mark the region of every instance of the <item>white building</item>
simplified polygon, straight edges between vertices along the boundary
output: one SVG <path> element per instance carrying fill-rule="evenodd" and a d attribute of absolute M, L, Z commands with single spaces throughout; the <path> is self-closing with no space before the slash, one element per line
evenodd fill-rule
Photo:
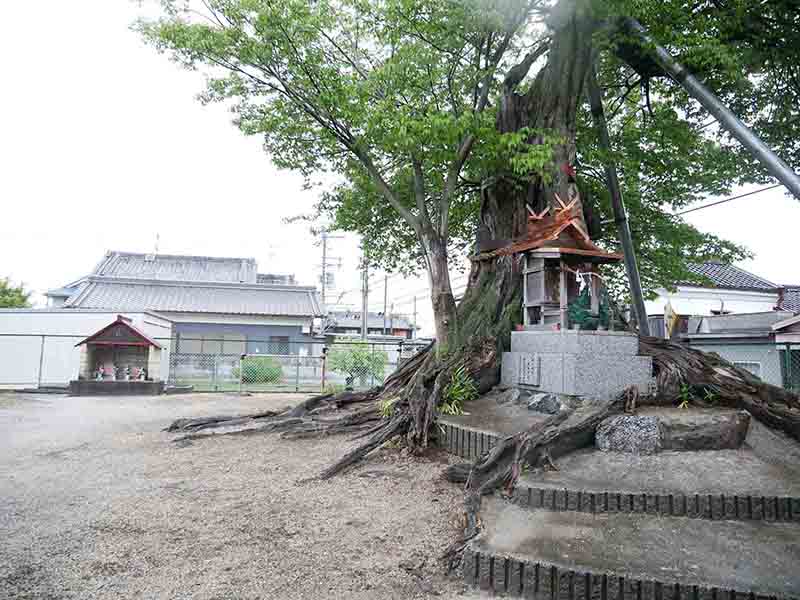
<path fill-rule="evenodd" d="M 705 284 L 689 283 L 678 283 L 674 291 L 663 289 L 657 290 L 658 298 L 645 302 L 652 335 L 664 336 L 664 318 L 665 308 L 669 302 L 675 313 L 681 317 L 677 330 L 674 334 L 687 333 L 688 318 L 716 315 L 754 313 L 761 313 L 779 310 L 785 310 L 794 313 L 800 311 L 800 286 L 778 285 L 735 266 L 713 261 L 689 266 L 692 272 L 706 280 Z"/>
<path fill-rule="evenodd" d="M 161 315 L 145 311 L 133 312 L 81 309 L 0 309 L 0 389 L 11 389 L 56 386 L 64 386 L 71 380 L 76 379 L 80 369 L 80 351 L 75 345 L 116 320 L 120 315 L 129 319 L 135 327 L 155 340 L 162 346 L 160 372 L 164 374 L 169 373 L 169 358 L 172 323 Z"/>

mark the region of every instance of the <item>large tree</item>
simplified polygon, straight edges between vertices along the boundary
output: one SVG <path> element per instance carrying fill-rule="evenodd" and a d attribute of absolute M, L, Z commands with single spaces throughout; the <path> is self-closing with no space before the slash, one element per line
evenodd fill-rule
<path fill-rule="evenodd" d="M 532 13 L 539 1 L 442 2 L 435 0 L 390 0 L 382 3 L 359 0 L 205 0 L 195 3 L 164 1 L 164 19 L 139 25 L 147 39 L 190 67 L 203 66 L 209 75 L 205 101 L 233 101 L 237 124 L 245 133 L 263 135 L 265 147 L 276 166 L 299 170 L 310 179 L 322 171 L 330 171 L 370 189 L 371 206 L 387 210 L 414 238 L 416 250 L 429 275 L 438 339 L 445 345 L 457 321 L 455 303 L 450 285 L 448 248 L 454 231 L 458 240 L 470 213 L 461 207 L 460 176 L 477 154 L 484 158 L 501 153 L 506 142 L 496 132 L 491 102 L 497 89 L 498 71 L 522 51 L 521 43 L 530 30 Z M 545 155 L 541 152 L 527 155 L 526 169 L 542 168 Z"/>
<path fill-rule="evenodd" d="M 0 279 L 0 308 L 25 308 L 30 306 L 30 292 L 25 290 L 23 285 L 14 286 L 8 278 Z"/>
<path fill-rule="evenodd" d="M 516 238 L 525 231 L 529 211 L 554 206 L 556 194 L 564 199 L 573 165 L 578 169 L 585 220 L 600 243 L 614 244 L 614 228 L 601 228 L 612 217 L 601 169 L 611 161 L 617 165 L 633 221 L 634 242 L 642 255 L 644 281 L 651 287 L 683 278 L 687 260 L 741 257 L 742 248 L 693 229 L 671 213 L 707 194 L 725 192 L 737 184 L 765 179 L 765 174 L 650 57 L 651 47 L 632 34 L 625 19 L 636 18 L 790 160 L 796 158 L 797 107 L 771 95 L 768 87 L 797 76 L 795 51 L 782 41 L 796 35 L 796 17 L 779 1 L 640 2 L 635 0 L 380 0 L 203 0 L 202 15 L 167 0 L 163 19 L 140 26 L 147 39 L 190 66 L 204 66 L 210 75 L 206 100 L 236 100 L 237 123 L 247 133 L 260 134 L 277 165 L 298 169 L 311 177 L 322 169 L 342 174 L 345 183 L 324 199 L 320 210 L 331 212 L 337 224 L 363 233 L 375 259 L 392 263 L 399 256 L 422 263 L 429 273 L 437 331 L 436 349 L 417 356 L 378 390 L 314 400 L 280 417 L 276 427 L 299 425 L 301 431 L 340 430 L 349 426 L 369 427 L 366 443 L 326 472 L 327 476 L 399 433 L 414 446 L 425 447 L 436 409 L 455 372 L 465 364 L 482 391 L 497 383 L 499 353 L 507 346 L 511 327 L 520 320 L 520 276 L 512 256 L 473 263 L 464 299 L 456 309 L 448 277 L 449 251 Z M 699 387 L 720 388 L 715 363 L 680 358 L 680 348 L 645 345 L 664 368 L 693 374 Z M 584 99 L 587 76 L 596 65 L 603 90 L 613 147 L 601 150 Z M 731 402 L 765 403 L 769 395 L 734 369 L 725 384 Z M 320 402 L 340 406 L 375 400 L 373 406 L 334 424 L 314 420 Z M 755 17 L 771 45 L 750 34 L 748 20 Z M 393 405 L 392 417 L 381 420 L 376 405 L 379 400 Z M 784 427 L 797 434 L 797 419 L 784 411 Z M 791 395 L 777 395 L 779 404 L 794 405 Z M 521 440 L 514 440 L 512 456 L 520 457 Z"/>

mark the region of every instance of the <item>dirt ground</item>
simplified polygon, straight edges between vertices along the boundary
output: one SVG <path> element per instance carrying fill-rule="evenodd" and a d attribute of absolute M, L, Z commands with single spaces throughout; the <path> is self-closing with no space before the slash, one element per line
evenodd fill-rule
<path fill-rule="evenodd" d="M 410 459 L 393 449 L 381 449 L 362 464 L 327 482 L 307 481 L 354 444 L 344 437 L 289 442 L 274 434 L 216 437 L 176 445 L 161 429 L 176 417 L 241 413 L 299 403 L 303 396 L 267 394 L 247 397 L 217 393 L 158 397 L 88 398 L 0 393 L 0 598 L 62 599 L 73 598 L 221 599 L 238 598 L 479 598 L 455 577 L 447 578 L 436 559 L 457 532 L 460 507 L 459 489 L 439 479 L 448 457 L 438 452 L 421 459 Z"/>

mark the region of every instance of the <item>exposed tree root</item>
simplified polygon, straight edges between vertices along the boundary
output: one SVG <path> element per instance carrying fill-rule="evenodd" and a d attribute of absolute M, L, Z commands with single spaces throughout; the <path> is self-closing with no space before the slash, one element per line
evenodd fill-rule
<path fill-rule="evenodd" d="M 674 406 L 690 392 L 693 404 L 706 407 L 733 407 L 748 410 L 755 418 L 800 440 L 800 397 L 781 388 L 765 383 L 745 370 L 734 366 L 715 354 L 709 354 L 658 338 L 642 337 L 640 341 L 640 354 L 653 357 L 655 384 L 654 393 L 646 396 L 631 388 L 612 401 L 594 404 L 586 403 L 573 412 L 564 411 L 526 431 L 501 439 L 496 446 L 472 463 L 463 463 L 449 467 L 443 476 L 451 482 L 465 483 L 465 534 L 450 547 L 445 557 L 451 570 L 460 563 L 459 553 L 481 529 L 480 510 L 482 496 L 501 489 L 511 493 L 524 466 L 547 468 L 552 465 L 552 459 L 593 443 L 596 427 L 608 416 L 621 411 L 635 412 L 637 405 L 655 405 Z"/>
<path fill-rule="evenodd" d="M 531 429 L 503 439 L 488 453 L 473 464 L 465 463 L 448 468 L 445 475 L 448 480 L 466 484 L 467 535 L 472 535 L 479 524 L 480 497 L 499 489 L 512 490 L 524 466 L 555 468 L 553 460 L 565 453 L 593 444 L 595 428 L 610 414 L 623 411 L 633 412 L 639 404 L 676 405 L 691 389 L 694 405 L 744 408 L 767 425 L 781 430 L 800 440 L 800 399 L 787 391 L 765 383 L 718 357 L 664 340 L 642 337 L 640 352 L 653 358 L 656 387 L 654 395 L 641 396 L 633 388 L 611 402 L 583 402 L 577 409 L 567 409 Z M 483 339 L 445 357 L 439 357 L 432 346 L 417 355 L 386 380 L 384 385 L 367 391 L 315 396 L 295 407 L 280 411 L 266 411 L 250 415 L 175 420 L 166 431 L 186 434 L 181 439 L 220 434 L 250 434 L 258 432 L 279 432 L 285 437 L 300 438 L 349 433 L 362 440 L 360 444 L 320 474 L 320 478 L 328 478 L 353 464 L 392 438 L 404 436 L 412 451 L 420 451 L 428 446 L 436 414 L 454 369 L 463 364 L 484 393 L 497 382 L 498 349 L 494 340 Z M 381 414 L 380 403 L 393 400 L 393 414 L 387 419 Z"/>
<path fill-rule="evenodd" d="M 465 536 L 472 537 L 480 528 L 479 514 L 482 496 L 503 488 L 508 493 L 512 492 L 525 465 L 532 467 L 552 468 L 554 458 L 593 443 L 595 429 L 603 419 L 614 413 L 622 411 L 625 401 L 621 398 L 600 402 L 585 402 L 576 409 L 568 408 L 527 430 L 501 439 L 495 446 L 472 464 L 455 465 L 446 470 L 445 476 L 449 481 L 458 482 L 465 481 Z"/>
<path fill-rule="evenodd" d="M 723 406 L 744 409 L 768 426 L 782 431 L 800 441 L 800 397 L 784 389 L 764 382 L 745 370 L 735 366 L 713 353 L 707 353 L 665 340 L 651 337 L 640 337 L 640 354 L 652 356 L 656 381 L 656 394 L 646 401 L 657 404 L 674 405 L 689 392 L 692 396 L 692 403 L 702 406 Z"/>

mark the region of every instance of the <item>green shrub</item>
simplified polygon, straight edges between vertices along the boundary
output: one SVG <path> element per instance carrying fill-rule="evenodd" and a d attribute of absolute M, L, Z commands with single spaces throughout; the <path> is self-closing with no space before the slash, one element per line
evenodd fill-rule
<path fill-rule="evenodd" d="M 443 401 L 440 407 L 441 413 L 456 416 L 464 414 L 464 404 L 478 397 L 478 391 L 476 386 L 465 365 L 456 367 L 451 375 L 450 381 L 443 394 Z"/>
<path fill-rule="evenodd" d="M 377 382 L 382 382 L 386 365 L 388 361 L 388 356 L 386 352 L 376 348 L 372 345 L 362 341 L 355 341 L 345 344 L 339 344 L 333 345 L 327 354 L 327 366 L 331 371 L 340 373 L 346 376 L 348 387 L 352 386 L 356 379 L 372 378 Z"/>
<path fill-rule="evenodd" d="M 387 418 L 391 417 L 394 411 L 394 407 L 400 398 L 398 397 L 393 397 L 379 402 L 379 411 L 382 417 Z"/>
<path fill-rule="evenodd" d="M 281 364 L 275 358 L 267 356 L 248 356 L 242 360 L 242 364 L 241 379 L 243 383 L 280 383 L 283 379 L 283 373 Z M 234 377 L 238 379 L 240 374 L 240 370 L 237 366 L 233 371 Z"/>
<path fill-rule="evenodd" d="M 337 394 L 345 391 L 345 385 L 337 383 L 327 383 L 323 391 L 324 394 Z"/>

